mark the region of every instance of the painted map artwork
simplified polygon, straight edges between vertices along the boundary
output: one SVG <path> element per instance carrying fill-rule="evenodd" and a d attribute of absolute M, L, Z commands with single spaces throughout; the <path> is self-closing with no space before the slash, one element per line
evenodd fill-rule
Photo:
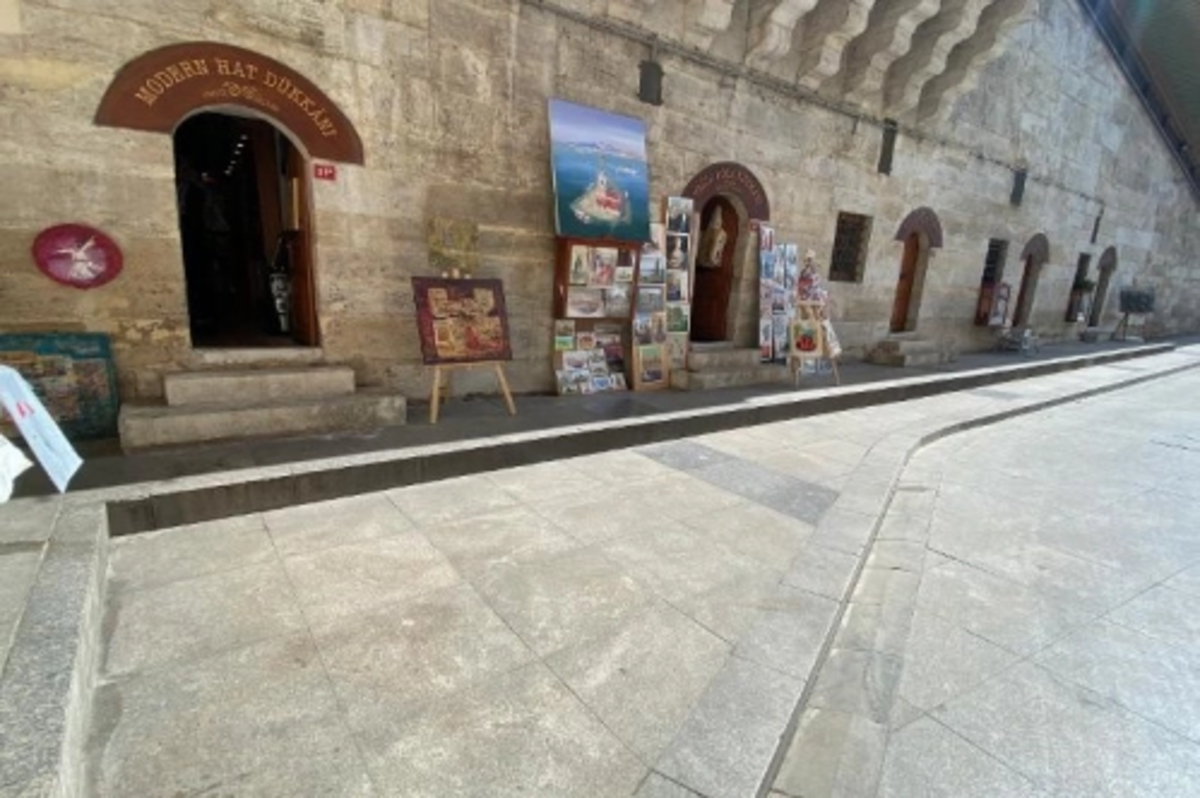
<path fill-rule="evenodd" d="M 0 334 L 0 363 L 14 368 L 30 383 L 50 414 L 70 440 L 95 439 L 113 437 L 117 435 L 118 390 L 109 336 L 96 333 L 31 333 L 27 334 Z M 17 437 L 15 426 L 0 412 L 0 433 L 10 438 Z"/>
<path fill-rule="evenodd" d="M 414 299 L 424 362 L 428 365 L 505 360 L 512 358 L 505 302 L 502 281 L 494 279 L 453 279 L 413 277 Z"/>
<path fill-rule="evenodd" d="M 561 237 L 596 238 L 642 243 L 648 240 L 650 233 L 649 181 L 645 123 L 639 119 L 609 113 L 602 110 L 551 98 L 549 102 L 552 171 L 555 193 L 556 231 Z"/>

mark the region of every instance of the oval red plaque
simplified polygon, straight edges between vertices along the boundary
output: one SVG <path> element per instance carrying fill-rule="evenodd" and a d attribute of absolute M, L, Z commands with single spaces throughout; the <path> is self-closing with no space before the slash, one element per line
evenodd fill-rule
<path fill-rule="evenodd" d="M 80 224 L 62 224 L 48 228 L 40 233 L 33 242 L 32 255 L 39 270 L 57 282 L 81 289 L 96 288 L 113 280 L 122 269 L 123 261 L 120 249 L 108 236 L 96 229 Z"/>

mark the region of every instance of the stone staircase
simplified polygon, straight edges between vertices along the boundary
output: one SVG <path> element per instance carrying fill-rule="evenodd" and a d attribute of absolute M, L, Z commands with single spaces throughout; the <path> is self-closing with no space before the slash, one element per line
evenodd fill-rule
<path fill-rule="evenodd" d="M 785 384 L 791 382 L 791 376 L 786 366 L 779 364 L 761 364 L 758 348 L 737 348 L 731 342 L 691 343 L 687 371 L 671 372 L 671 383 L 673 388 L 684 390 L 700 390 L 770 384 Z"/>
<path fill-rule="evenodd" d="M 120 408 L 119 427 L 122 448 L 126 451 L 242 439 L 366 431 L 406 423 L 406 404 L 403 396 L 379 390 L 356 390 L 354 372 L 350 367 L 315 364 L 294 364 L 263 367 L 205 368 L 163 376 L 165 403 L 152 405 L 128 404 Z"/>
<path fill-rule="evenodd" d="M 865 359 L 874 364 L 900 367 L 937 365 L 952 360 L 936 343 L 919 338 L 916 333 L 892 333 L 886 338 L 878 342 L 869 350 Z"/>

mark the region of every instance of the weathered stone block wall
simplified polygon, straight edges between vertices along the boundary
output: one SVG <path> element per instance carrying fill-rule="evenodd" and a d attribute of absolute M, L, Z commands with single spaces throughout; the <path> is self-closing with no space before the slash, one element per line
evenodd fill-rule
<path fill-rule="evenodd" d="M 926 205 L 940 216 L 946 243 L 930 260 L 918 330 L 962 349 L 986 344 L 986 333 L 971 325 L 988 238 L 1010 240 L 1006 277 L 1017 291 L 1024 242 L 1044 231 L 1053 251 L 1039 284 L 1032 322 L 1050 336 L 1068 333 L 1062 318 L 1077 255 L 1116 245 L 1120 260 L 1112 291 L 1136 278 L 1162 287 L 1160 324 L 1169 331 L 1200 329 L 1196 207 L 1144 113 L 1072 1 L 1044 0 L 1038 15 L 1012 29 L 943 126 L 932 122 L 900 133 L 892 176 L 876 173 L 881 129 L 670 54 L 664 55 L 666 104 L 656 108 L 637 101 L 638 63 L 648 55 L 646 46 L 516 0 L 262 0 L 209 4 L 170 0 L 94 0 L 85 11 L 46 0 L 23 0 L 17 33 L 0 33 L 0 118 L 8 134 L 0 143 L 11 181 L 0 199 L 0 329 L 88 329 L 113 334 L 124 399 L 159 395 L 162 372 L 189 366 L 190 346 L 175 204 L 172 144 L 169 136 L 95 127 L 91 118 L 108 83 L 122 64 L 155 47 L 187 40 L 223 40 L 276 58 L 310 78 L 339 104 L 363 136 L 366 164 L 340 167 L 338 181 L 313 184 L 318 305 L 325 358 L 354 365 L 360 384 L 388 385 L 412 397 L 426 393 L 408 277 L 441 269 L 457 252 L 475 275 L 505 280 L 515 359 L 509 377 L 518 392 L 551 389 L 553 223 L 546 100 L 557 96 L 644 118 L 648 126 L 653 197 L 676 193 L 706 164 L 738 160 L 757 174 L 769 194 L 778 240 L 813 248 L 827 266 L 839 210 L 863 213 L 874 219 L 864 281 L 832 284 L 841 334 L 847 347 L 863 349 L 886 333 L 902 250 L 894 232 L 909 212 Z M 83 293 L 46 281 L 29 262 L 29 245 L 40 228 L 68 219 L 91 223 L 111 233 L 127 254 L 125 275 L 102 289 Z M 681 22 L 690 10 L 746 25 L 746 5 L 695 0 L 611 3 L 568 3 L 589 13 L 604 13 L 703 45 Z M 430 226 L 441 221 L 470 231 L 460 245 L 430 248 Z M 1008 205 L 1013 163 L 1028 162 L 1031 178 L 1022 206 Z M 709 43 L 723 59 L 744 58 L 745 40 L 731 28 Z M 455 388 L 492 390 L 486 375 Z M 1096 244 L 1088 239 L 1101 206 L 1105 215 Z"/>

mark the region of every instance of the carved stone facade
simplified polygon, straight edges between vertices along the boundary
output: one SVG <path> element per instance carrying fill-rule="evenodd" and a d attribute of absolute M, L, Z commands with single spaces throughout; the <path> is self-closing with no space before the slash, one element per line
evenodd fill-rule
<path fill-rule="evenodd" d="M 195 41 L 221 42 L 261 54 L 301 74 L 335 104 L 361 136 L 363 164 L 338 163 L 336 181 L 312 180 L 309 188 L 321 359 L 354 367 L 359 384 L 391 387 L 410 397 L 426 394 L 409 280 L 459 258 L 479 276 L 506 282 L 515 360 L 509 373 L 515 391 L 551 390 L 553 224 L 546 100 L 558 97 L 645 119 L 654 198 L 680 193 L 706 166 L 725 161 L 739 162 L 762 183 L 779 241 L 814 249 L 827 269 L 839 211 L 873 218 L 861 283 L 831 282 L 841 340 L 850 352 L 863 352 L 887 333 L 904 245 L 890 235 L 917 209 L 928 209 L 944 238 L 927 263 L 917 332 L 968 349 L 989 345 L 991 333 L 972 324 L 989 239 L 1004 239 L 1015 254 L 1041 234 L 1049 245 L 1032 300 L 1030 321 L 1045 339 L 1075 332 L 1063 319 L 1078 256 L 1115 250 L 1110 290 L 1132 283 L 1160 286 L 1157 325 L 1163 331 L 1200 331 L 1200 227 L 1195 200 L 1119 70 L 1073 0 L 550 0 L 247 0 L 238 3 L 149 0 L 68 6 L 46 0 L 0 2 L 0 111 L 8 186 L 0 197 L 0 330 L 90 330 L 112 334 L 124 400 L 159 397 L 162 374 L 192 365 L 172 136 L 96 125 L 97 108 L 122 66 L 159 47 Z M 125 250 L 122 278 L 97 291 L 76 292 L 46 280 L 29 261 L 29 246 L 40 229 L 68 220 L 106 230 Z M 665 71 L 665 103 L 654 107 L 637 101 L 638 65 L 654 51 Z M 891 174 L 877 172 L 885 117 L 899 123 Z M 1029 174 L 1021 205 L 1010 204 L 1014 174 Z M 1004 279 L 1016 285 L 1023 265 L 1010 256 Z M 1116 302 L 1107 302 L 1103 321 L 1115 321 Z"/>

